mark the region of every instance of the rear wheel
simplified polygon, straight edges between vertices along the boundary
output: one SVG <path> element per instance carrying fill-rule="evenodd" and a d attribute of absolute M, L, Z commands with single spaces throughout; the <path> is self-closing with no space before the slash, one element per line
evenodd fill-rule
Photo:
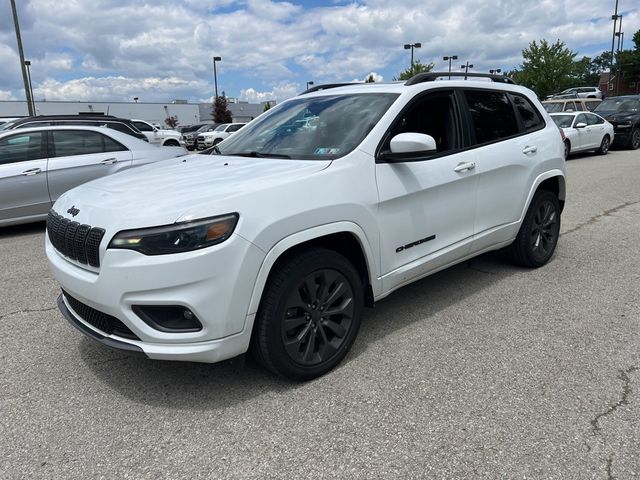
<path fill-rule="evenodd" d="M 292 257 L 276 268 L 264 292 L 253 333 L 252 350 L 259 363 L 275 373 L 294 380 L 308 380 L 324 374 L 341 362 L 351 347 L 359 329 L 364 302 L 363 286 L 358 272 L 346 258 L 334 251 L 323 249 L 312 249 Z"/>
<path fill-rule="evenodd" d="M 541 267 L 549 261 L 555 250 L 559 236 L 560 226 L 560 207 L 558 199 L 554 193 L 546 190 L 538 190 L 534 196 L 516 238 L 510 247 L 511 256 L 517 264 L 527 267 Z"/>
<path fill-rule="evenodd" d="M 571 150 L 571 146 L 569 140 L 565 140 L 564 145 L 564 154 L 565 160 L 567 160 L 569 156 Z"/>
<path fill-rule="evenodd" d="M 610 148 L 610 139 L 608 135 L 605 135 L 602 140 L 600 146 L 596 151 L 599 155 L 606 155 L 608 152 Z"/>

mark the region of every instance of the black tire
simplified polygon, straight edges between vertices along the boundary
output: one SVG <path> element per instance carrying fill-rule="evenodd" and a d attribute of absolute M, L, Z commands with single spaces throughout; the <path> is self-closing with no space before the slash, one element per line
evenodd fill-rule
<path fill-rule="evenodd" d="M 629 147 L 634 150 L 640 148 L 640 128 L 636 127 L 632 130 L 630 137 L 629 143 Z"/>
<path fill-rule="evenodd" d="M 174 140 L 168 140 L 162 145 L 165 146 L 179 146 L 179 142 L 178 142 Z"/>
<path fill-rule="evenodd" d="M 216 138 L 213 143 L 213 147 L 214 146 L 218 144 L 224 140 L 221 138 Z"/>
<path fill-rule="evenodd" d="M 555 250 L 559 236 L 561 216 L 559 200 L 555 194 L 546 190 L 540 190 L 535 193 L 516 238 L 509 248 L 512 257 L 515 263 L 524 267 L 537 268 L 546 264 L 552 256 Z"/>
<path fill-rule="evenodd" d="M 564 149 L 565 161 L 566 159 L 567 161 L 571 151 L 571 145 L 569 140 L 565 140 L 564 143 Z"/>
<path fill-rule="evenodd" d="M 257 361 L 270 371 L 296 381 L 310 380 L 328 372 L 342 361 L 351 347 L 359 329 L 364 303 L 364 290 L 359 273 L 345 257 L 331 250 L 315 248 L 298 254 L 279 265 L 271 275 L 264 292 L 254 327 L 251 349 Z"/>
<path fill-rule="evenodd" d="M 605 155 L 609 152 L 610 146 L 610 139 L 609 135 L 605 135 L 602 140 L 600 146 L 596 151 L 597 154 L 601 155 Z"/>

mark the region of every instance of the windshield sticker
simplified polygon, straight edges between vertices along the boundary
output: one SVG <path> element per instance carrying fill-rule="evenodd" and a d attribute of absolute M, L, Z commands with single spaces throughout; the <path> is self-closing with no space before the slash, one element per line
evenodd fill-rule
<path fill-rule="evenodd" d="M 317 148 L 314 152 L 314 154 L 319 155 L 334 155 L 339 153 L 341 149 L 339 148 Z"/>

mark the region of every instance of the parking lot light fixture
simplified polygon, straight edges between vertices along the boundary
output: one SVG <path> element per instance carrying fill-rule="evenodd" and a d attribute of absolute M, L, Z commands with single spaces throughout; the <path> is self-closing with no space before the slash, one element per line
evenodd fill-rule
<path fill-rule="evenodd" d="M 491 74 L 499 74 L 501 73 L 501 69 L 499 68 L 495 69 L 490 69 L 489 72 Z"/>
<path fill-rule="evenodd" d="M 448 72 L 451 73 L 451 70 L 452 60 L 457 60 L 459 56 L 455 55 L 451 55 L 453 56 L 444 56 L 443 59 L 444 61 L 448 61 L 449 62 L 448 67 Z M 449 78 L 450 79 L 451 79 L 450 75 Z"/>
<path fill-rule="evenodd" d="M 213 58 L 214 76 L 215 96 L 216 100 L 218 96 L 217 79 L 216 62 L 221 61 L 221 57 L 219 56 L 214 56 Z"/>
<path fill-rule="evenodd" d="M 309 88 L 309 87 L 314 85 L 314 81 L 307 81 L 306 84 L 306 90 L 310 89 Z"/>
<path fill-rule="evenodd" d="M 421 48 L 421 43 L 419 42 L 415 42 L 417 43 L 409 44 L 404 44 L 404 49 L 407 50 L 411 49 L 411 68 L 413 71 L 414 63 L 414 48 Z"/>
<path fill-rule="evenodd" d="M 474 68 L 474 66 L 473 64 L 469 64 L 468 60 L 465 65 L 461 65 L 461 67 L 460 68 L 465 70 L 465 75 L 464 79 L 467 80 L 467 76 L 466 75 L 468 72 L 470 68 Z"/>

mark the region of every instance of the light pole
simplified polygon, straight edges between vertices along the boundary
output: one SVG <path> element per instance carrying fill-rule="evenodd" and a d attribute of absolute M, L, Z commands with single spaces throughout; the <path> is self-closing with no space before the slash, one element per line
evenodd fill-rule
<path fill-rule="evenodd" d="M 15 0 L 11 0 L 11 4 L 18 49 L 25 91 L 25 94 L 27 102 L 29 116 L 34 116 L 32 101 L 29 86 L 28 77 L 25 63 L 23 47 L 21 38 Z"/>
<path fill-rule="evenodd" d="M 219 98 L 218 97 L 217 78 L 216 63 L 217 61 L 221 61 L 221 57 L 219 56 L 214 56 L 213 59 L 214 75 L 215 95 L 215 99 Z"/>
<path fill-rule="evenodd" d="M 489 72 L 491 74 L 499 74 L 501 73 L 501 69 L 499 68 L 495 69 L 490 69 Z"/>
<path fill-rule="evenodd" d="M 451 73 L 451 66 L 452 60 L 457 60 L 459 56 L 455 55 L 451 55 L 453 56 L 444 56 L 443 59 L 444 61 L 448 61 L 449 63 L 448 71 Z M 451 79 L 450 75 L 449 78 L 450 79 Z"/>
<path fill-rule="evenodd" d="M 306 84 L 306 90 L 310 89 L 309 88 L 309 87 L 314 85 L 314 81 L 307 81 Z"/>
<path fill-rule="evenodd" d="M 411 49 L 411 70 L 413 70 L 414 64 L 414 48 L 421 48 L 421 44 L 422 43 L 418 42 L 417 43 L 409 44 L 404 44 L 404 49 L 407 50 Z"/>
<path fill-rule="evenodd" d="M 465 65 L 461 65 L 461 69 L 465 69 L 465 78 L 463 79 L 467 80 L 467 75 L 470 68 L 474 68 L 474 66 L 473 64 L 469 64 L 468 60 Z"/>
<path fill-rule="evenodd" d="M 33 91 L 31 78 L 30 73 L 30 68 L 31 63 L 29 60 L 25 60 L 24 64 L 25 64 L 27 70 L 27 74 L 29 89 L 32 105 L 33 114 L 35 115 L 36 111 L 35 100 L 33 95 Z"/>
<path fill-rule="evenodd" d="M 614 21 L 612 37 L 611 57 L 610 72 L 610 83 L 611 81 L 611 77 L 613 74 L 614 55 L 615 37 L 617 22 L 618 18 L 620 18 L 617 12 L 618 12 L 618 0 L 616 0 L 614 14 L 610 17 Z"/>

